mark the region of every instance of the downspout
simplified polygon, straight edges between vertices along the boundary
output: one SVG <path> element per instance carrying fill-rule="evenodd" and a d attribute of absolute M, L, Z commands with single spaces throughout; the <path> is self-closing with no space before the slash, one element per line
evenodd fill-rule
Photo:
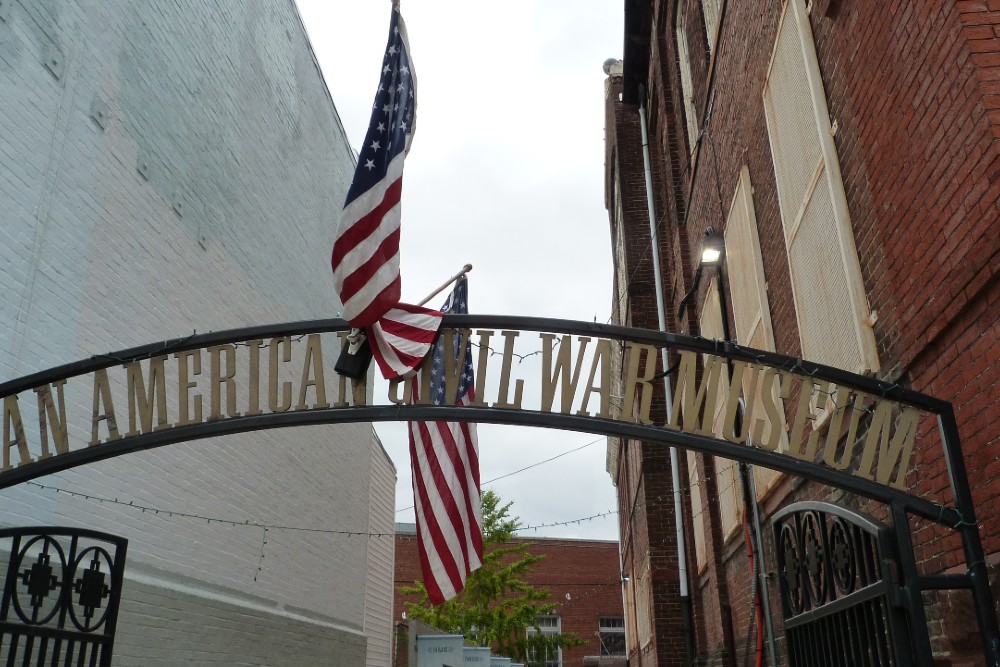
<path fill-rule="evenodd" d="M 680 474 L 679 455 L 676 447 L 670 447 L 671 475 L 673 490 L 675 525 L 678 554 L 678 571 L 683 625 L 685 636 L 687 665 L 693 665 L 695 649 L 692 605 L 690 593 Z M 651 240 L 651 248 L 659 330 L 667 333 L 659 254 L 659 249 L 653 191 L 653 187 L 645 105 L 645 87 L 640 85 L 639 95 L 640 101 L 639 109 L 646 194 Z M 665 371 L 670 368 L 667 348 L 661 348 L 661 361 L 663 370 L 664 392 L 668 423 L 673 421 L 672 411 L 673 407 L 672 393 L 669 376 Z"/>

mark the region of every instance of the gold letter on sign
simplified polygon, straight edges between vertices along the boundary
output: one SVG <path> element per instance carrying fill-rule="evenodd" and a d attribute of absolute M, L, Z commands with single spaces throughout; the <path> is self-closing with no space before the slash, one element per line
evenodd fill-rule
<path fill-rule="evenodd" d="M 509 399 L 509 390 L 512 362 L 514 354 L 514 339 L 520 335 L 518 331 L 502 331 L 501 334 L 505 340 L 498 399 L 491 407 L 500 408 L 506 408 L 521 409 L 524 382 L 520 378 L 515 381 L 514 399 L 512 403 Z"/>
<path fill-rule="evenodd" d="M 269 410 L 274 413 L 288 411 L 291 406 L 292 387 L 290 382 L 281 383 L 282 393 L 281 403 L 278 402 L 279 371 L 279 350 L 283 349 L 282 362 L 291 362 L 291 339 L 287 336 L 273 338 L 270 343 L 269 366 Z"/>
<path fill-rule="evenodd" d="M 785 432 L 785 419 L 779 394 L 781 379 L 778 369 L 770 367 L 764 367 L 760 381 L 759 396 L 761 400 L 764 417 L 760 419 L 761 415 L 756 415 L 754 419 L 755 423 L 751 432 L 752 441 L 762 448 L 777 452 L 781 443 L 781 437 Z"/>
<path fill-rule="evenodd" d="M 587 410 L 590 396 L 594 393 L 598 393 L 600 397 L 600 411 L 598 417 L 607 419 L 611 418 L 610 405 L 611 373 L 611 341 L 604 339 L 597 342 L 591 368 L 583 398 L 581 407 L 577 414 L 585 417 L 589 414 Z M 599 366 L 601 370 L 600 386 L 594 384 Z"/>
<path fill-rule="evenodd" d="M 260 403 L 260 382 L 259 378 L 260 372 L 260 349 L 263 343 L 263 340 L 252 340 L 247 342 L 249 358 L 249 366 L 248 389 L 249 391 L 247 415 L 257 415 L 261 414 Z"/>
<path fill-rule="evenodd" d="M 690 351 L 680 351 L 680 359 L 676 389 L 673 397 L 672 418 L 667 427 L 683 430 L 694 434 L 713 435 L 713 424 L 716 410 L 715 406 L 719 391 L 720 376 L 722 365 L 720 358 L 713 355 L 705 355 L 705 364 L 701 383 L 697 384 L 697 353 Z M 703 419 L 698 420 L 704 404 Z"/>
<path fill-rule="evenodd" d="M 57 454 L 63 454 L 69 451 L 65 401 L 63 388 L 66 383 L 65 379 L 56 382 L 52 385 L 46 385 L 33 389 L 37 396 L 41 449 L 40 460 L 48 458 L 52 456 L 49 446 L 48 438 L 50 431 Z M 56 388 L 56 401 L 53 400 L 52 387 Z"/>
<path fill-rule="evenodd" d="M 240 414 L 236 408 L 236 391 L 235 387 L 236 363 L 236 349 L 234 345 L 228 344 L 222 345 L 209 347 L 210 363 L 210 406 L 209 421 L 214 421 L 222 418 L 221 409 L 221 399 L 222 387 L 225 386 L 226 398 L 226 417 L 236 417 Z M 222 352 L 225 352 L 225 372 L 222 371 Z"/>
<path fill-rule="evenodd" d="M 192 350 L 177 353 L 174 355 L 178 362 L 178 416 L 177 427 L 199 423 L 203 420 L 203 405 L 201 395 L 196 393 L 193 398 L 194 418 L 190 417 L 190 405 L 191 401 L 190 390 L 196 387 L 196 382 L 189 381 L 189 361 L 191 362 L 190 375 L 201 375 L 201 350 Z"/>
<path fill-rule="evenodd" d="M 107 421 L 108 434 L 107 443 L 121 438 L 117 426 L 110 387 L 106 369 L 100 369 L 94 372 L 93 393 L 92 426 L 92 435 L 89 445 L 95 446 L 101 443 L 99 436 L 99 426 L 101 421 Z M 103 406 L 104 412 L 101 412 Z"/>
<path fill-rule="evenodd" d="M 624 404 L 622 414 L 622 419 L 644 424 L 652 423 L 649 416 L 653 392 L 653 388 L 651 382 L 656 372 L 656 348 L 649 345 L 636 343 L 629 341 L 627 345 L 629 356 L 629 364 L 627 378 L 624 387 Z M 641 394 L 637 412 L 634 406 L 637 392 Z M 645 365 L 640 375 L 640 364 L 645 354 Z"/>
<path fill-rule="evenodd" d="M 893 402 L 882 400 L 876 403 L 858 470 L 856 474 L 867 479 L 872 479 L 871 470 L 876 449 L 878 453 L 878 461 L 875 479 L 878 483 L 890 485 L 902 490 L 906 489 L 905 480 L 919 423 L 919 412 L 912 408 L 902 408 L 902 412 L 896 425 L 895 434 L 891 435 Z M 898 464 L 898 471 L 893 481 L 892 474 Z"/>
<path fill-rule="evenodd" d="M 490 330 L 479 330 L 479 359 L 476 367 L 475 399 L 470 404 L 474 406 L 486 406 L 485 388 L 488 364 L 491 353 L 489 342 L 490 338 L 494 332 Z"/>
<path fill-rule="evenodd" d="M 580 346 L 575 364 L 571 373 L 571 357 L 572 336 L 566 335 L 561 338 L 555 364 L 553 369 L 552 349 L 556 335 L 544 333 L 539 335 L 543 341 L 541 410 L 547 412 L 551 412 L 554 399 L 555 387 L 561 376 L 561 403 L 560 412 L 568 415 L 571 411 L 573 401 L 580 376 L 583 360 L 590 338 L 586 337 L 579 337 Z"/>
<path fill-rule="evenodd" d="M 307 338 L 299 395 L 297 410 L 306 410 L 308 406 L 306 398 L 309 387 L 313 387 L 316 395 L 316 400 L 312 408 L 326 408 L 330 407 L 326 397 L 324 372 L 320 334 L 310 334 Z"/>
<path fill-rule="evenodd" d="M 152 417 L 154 402 L 157 414 L 157 430 L 168 427 L 164 364 L 166 357 L 161 356 L 149 359 L 149 383 L 147 391 L 140 362 L 130 362 L 124 365 L 127 372 L 129 423 L 129 430 L 125 435 L 132 436 L 140 434 L 137 424 L 141 426 L 141 433 L 147 433 L 153 430 Z"/>
<path fill-rule="evenodd" d="M 14 447 L 18 448 L 20 461 L 19 465 L 24 465 L 32 462 L 25 437 L 23 425 L 16 394 L 4 397 L 3 405 L 3 462 L 2 471 L 9 471 L 12 467 L 10 461 L 10 450 Z"/>

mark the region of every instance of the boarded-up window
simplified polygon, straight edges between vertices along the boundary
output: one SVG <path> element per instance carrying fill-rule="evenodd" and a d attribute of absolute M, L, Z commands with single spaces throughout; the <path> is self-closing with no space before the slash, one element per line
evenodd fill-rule
<path fill-rule="evenodd" d="M 803 0 L 787 0 L 762 96 L 773 159 L 802 352 L 806 359 L 860 373 L 878 370 L 878 360 L 854 238 L 809 20 Z"/>
<path fill-rule="evenodd" d="M 775 351 L 775 343 L 771 320 L 762 256 L 753 200 L 753 191 L 748 168 L 743 166 L 731 206 L 725 232 L 727 278 L 733 308 L 736 340 L 739 344 L 767 351 Z M 758 498 L 764 497 L 781 479 L 781 473 L 766 468 L 754 467 Z M 753 415 L 763 415 L 764 409 L 760 391 L 752 388 L 753 376 L 748 373 L 744 379 L 744 396 L 753 396 L 754 404 L 748 413 L 754 422 L 758 421 Z M 783 414 L 783 404 L 778 394 L 778 386 L 775 382 L 770 389 L 771 399 Z M 763 440 L 769 439 L 772 426 L 769 420 L 761 419 Z M 779 451 L 788 451 L 788 435 L 782 429 Z M 747 432 L 754 433 L 752 424 Z"/>
<path fill-rule="evenodd" d="M 714 456 L 716 479 L 723 537 L 728 540 L 735 533 L 742 522 L 743 514 L 742 494 L 739 485 L 738 464 L 731 460 Z M 713 277 L 708 287 L 706 299 L 700 315 L 700 329 L 702 337 L 719 340 L 724 339 L 721 307 L 716 277 Z M 728 371 L 724 366 L 721 370 L 713 420 L 713 432 L 716 437 L 722 438 L 724 417 L 728 393 Z"/>
<path fill-rule="evenodd" d="M 708 47 L 710 53 L 714 52 L 719 24 L 720 4 L 720 0 L 701 0 L 703 12 Z"/>
<path fill-rule="evenodd" d="M 693 152 L 698 136 L 698 125 L 694 102 L 693 79 L 687 35 L 685 16 L 685 4 L 683 0 L 678 3 L 676 29 L 676 37 L 682 92 L 686 122 L 689 151 Z"/>
<path fill-rule="evenodd" d="M 647 561 L 642 569 L 642 573 L 639 577 L 635 587 L 635 598 L 638 644 L 641 649 L 645 649 L 652 641 L 652 626 L 651 621 L 652 613 L 650 585 L 651 586 L 649 566 Z"/>
<path fill-rule="evenodd" d="M 706 543 L 706 523 L 708 519 L 702 497 L 702 491 L 701 476 L 698 470 L 697 453 L 688 449 L 687 454 L 688 473 L 692 519 L 692 528 L 694 537 L 696 570 L 699 575 L 705 568 L 707 564 Z"/>

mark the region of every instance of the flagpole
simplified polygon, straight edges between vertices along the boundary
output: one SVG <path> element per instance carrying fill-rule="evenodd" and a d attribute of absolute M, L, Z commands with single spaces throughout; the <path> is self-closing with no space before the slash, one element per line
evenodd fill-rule
<path fill-rule="evenodd" d="M 419 306 L 423 306 L 440 293 L 450 285 L 464 276 L 473 269 L 472 264 L 466 264 L 463 268 L 434 291 L 417 304 Z"/>

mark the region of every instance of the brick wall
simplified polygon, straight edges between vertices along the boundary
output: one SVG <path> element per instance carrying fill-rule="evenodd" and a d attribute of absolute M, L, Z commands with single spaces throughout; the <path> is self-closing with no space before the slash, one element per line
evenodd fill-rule
<path fill-rule="evenodd" d="M 1000 430 L 998 345 L 1000 245 L 1000 155 L 997 142 L 1000 99 L 1000 4 L 992 0 L 864 3 L 845 0 L 815 0 L 810 17 L 866 291 L 871 309 L 877 313 L 874 327 L 882 377 L 954 403 L 984 541 L 993 564 L 1000 549 L 1000 457 L 996 453 Z M 701 1 L 685 1 L 697 116 L 705 131 L 695 146 L 686 146 L 674 31 L 677 2 L 662 0 L 653 3 L 653 43 L 645 79 L 657 118 L 652 120 L 654 155 L 665 175 L 659 194 L 669 200 L 662 228 L 669 232 L 664 270 L 674 282 L 666 291 L 674 306 L 693 282 L 692 257 L 708 224 L 722 230 L 742 165 L 749 168 L 777 351 L 793 356 L 801 354 L 772 161 L 761 96 L 784 3 L 725 1 L 722 35 L 714 55 L 695 46 L 702 30 Z M 727 608 L 737 656 L 741 660 L 750 610 L 746 554 L 741 536 L 710 549 L 723 562 L 699 581 L 699 650 L 711 664 L 731 664 L 725 634 Z M 976 664 L 976 644 L 967 595 L 941 594 L 929 611 L 937 659 L 943 664 Z M 913 527 L 917 560 L 922 572 L 965 572 L 961 546 L 954 534 L 915 520 Z M 808 498 L 834 499 L 885 518 L 884 508 L 788 478 L 764 504 L 768 513 L 791 501 Z M 940 498 L 949 497 L 943 459 L 926 437 L 916 463 L 921 492 Z M 678 323 L 678 330 L 696 333 L 694 309 Z M 641 245 L 645 222 L 627 228 Z M 692 302 L 696 307 L 704 301 L 706 279 Z M 620 132 L 615 138 L 619 156 L 627 140 Z M 622 170 L 622 179 L 637 178 Z"/>
<path fill-rule="evenodd" d="M 563 667 L 581 667 L 585 656 L 601 656 L 598 634 L 600 616 L 623 617 L 621 570 L 619 566 L 618 542 L 546 538 L 526 539 L 529 554 L 544 556 L 542 560 L 530 568 L 524 581 L 537 588 L 547 588 L 556 607 L 552 613 L 560 616 L 562 632 L 573 633 L 586 642 L 583 646 L 563 650 Z M 414 533 L 401 530 L 396 534 L 394 616 L 399 621 L 407 603 L 419 601 L 416 596 L 405 596 L 400 591 L 401 587 L 412 586 L 413 582 L 421 579 L 416 537 Z"/>

